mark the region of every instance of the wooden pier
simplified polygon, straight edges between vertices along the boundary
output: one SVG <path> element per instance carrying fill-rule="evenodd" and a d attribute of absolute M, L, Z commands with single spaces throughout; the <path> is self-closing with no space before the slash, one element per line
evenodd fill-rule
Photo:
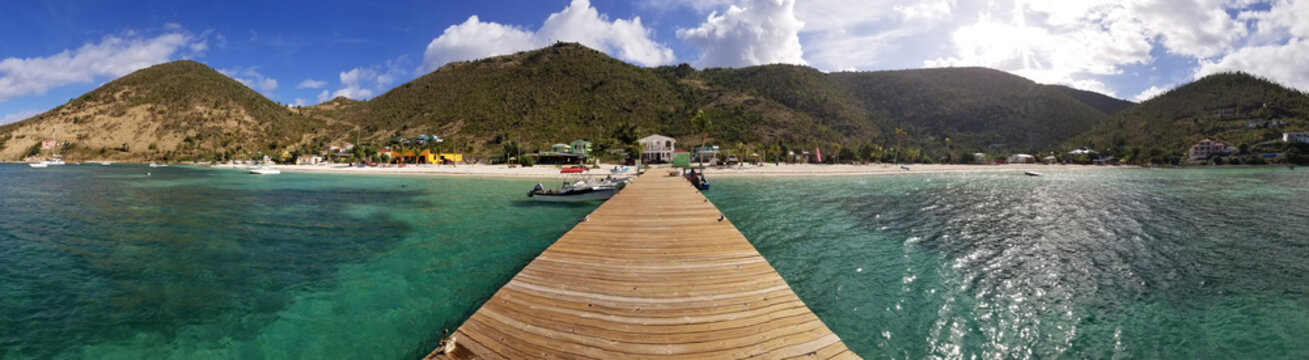
<path fill-rule="evenodd" d="M 640 177 L 578 224 L 516 275 L 451 335 L 445 346 L 432 352 L 427 359 L 502 358 L 506 359 L 587 358 L 598 359 L 647 358 L 739 359 L 744 358 L 857 358 L 796 295 L 775 270 L 715 206 L 681 178 L 653 172 Z"/>

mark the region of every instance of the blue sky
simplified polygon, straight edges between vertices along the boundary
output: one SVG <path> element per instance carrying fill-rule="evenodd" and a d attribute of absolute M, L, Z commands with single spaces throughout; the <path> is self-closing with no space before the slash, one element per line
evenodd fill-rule
<path fill-rule="evenodd" d="M 180 59 L 199 60 L 281 103 L 311 105 L 335 96 L 368 99 L 446 63 L 537 48 L 560 40 L 579 42 L 641 67 L 688 62 L 697 67 L 736 67 L 770 63 L 804 64 L 826 71 L 895 69 L 952 66 L 984 66 L 1004 70 L 1044 83 L 1063 84 L 1138 101 L 1211 72 L 1243 70 L 1304 90 L 1309 88 L 1309 21 L 1309 0 L 1111 0 L 1060 1 L 998 0 L 649 0 L 645 1 L 573 0 L 467 2 L 459 1 L 229 1 L 218 2 L 164 1 L 21 1 L 0 3 L 0 124 L 20 120 L 54 107 L 115 78 L 150 65 Z"/>

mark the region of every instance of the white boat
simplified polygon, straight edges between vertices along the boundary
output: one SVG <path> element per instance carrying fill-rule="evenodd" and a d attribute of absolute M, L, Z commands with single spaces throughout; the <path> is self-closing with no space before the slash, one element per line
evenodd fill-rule
<path fill-rule="evenodd" d="M 149 167 L 154 168 L 158 168 L 167 167 L 170 165 L 166 164 L 159 163 L 153 162 L 152 161 L 149 165 Z"/>
<path fill-rule="evenodd" d="M 249 174 L 268 175 L 276 175 L 281 173 L 279 169 L 266 165 L 260 165 L 262 166 L 253 167 L 248 170 Z"/>
<path fill-rule="evenodd" d="M 559 189 L 545 189 L 542 184 L 538 184 L 533 190 L 529 191 L 527 195 L 534 200 L 548 202 L 577 202 L 609 199 L 633 180 L 629 178 L 618 178 L 608 177 L 601 180 L 590 179 L 580 176 L 565 180 Z M 565 169 L 560 173 L 569 174 L 577 174 L 581 172 L 574 169 Z"/>
<path fill-rule="evenodd" d="M 30 168 L 47 168 L 52 165 L 63 165 L 65 164 L 61 157 L 57 153 L 57 149 L 58 145 L 57 140 L 57 128 L 52 129 L 52 138 L 48 140 L 50 143 L 49 149 L 51 149 L 51 155 L 49 159 L 29 164 Z M 42 148 L 46 146 L 43 141 Z"/>
<path fill-rule="evenodd" d="M 1043 176 L 1039 173 L 1034 171 L 1027 170 L 1029 171 L 1024 171 L 1025 174 L 1029 176 L 1036 177 L 1038 177 Z"/>
<path fill-rule="evenodd" d="M 99 163 L 103 166 L 107 166 L 111 165 L 111 162 L 105 161 Z"/>

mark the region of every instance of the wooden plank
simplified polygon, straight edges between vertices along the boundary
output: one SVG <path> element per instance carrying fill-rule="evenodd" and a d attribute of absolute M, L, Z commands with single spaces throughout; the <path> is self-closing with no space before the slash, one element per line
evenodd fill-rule
<path fill-rule="evenodd" d="M 772 358 L 858 358 L 801 301 L 780 276 L 719 210 L 683 179 L 652 174 L 637 179 L 578 224 L 516 275 L 449 337 L 447 345 L 432 352 L 427 359 L 583 358 L 665 358 L 728 359 L 753 357 Z"/>

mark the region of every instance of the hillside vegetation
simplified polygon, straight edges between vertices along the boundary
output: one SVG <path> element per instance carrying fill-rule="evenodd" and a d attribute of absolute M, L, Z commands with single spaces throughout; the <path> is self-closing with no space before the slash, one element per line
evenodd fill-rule
<path fill-rule="evenodd" d="M 501 156 L 508 148 L 528 152 L 575 139 L 593 140 L 600 149 L 628 149 L 635 138 L 656 133 L 677 137 L 685 149 L 699 144 L 700 136 L 690 119 L 699 112 L 709 120 L 708 141 L 734 150 L 744 147 L 772 153 L 820 148 L 849 160 L 876 158 L 946 159 L 947 153 L 1029 151 L 1055 147 L 1107 117 L 1126 102 L 1096 94 L 1038 84 L 1004 72 L 979 68 L 914 70 L 827 74 L 805 66 L 771 65 L 732 69 L 696 70 L 687 65 L 641 68 L 580 45 L 561 43 L 546 48 L 468 62 L 451 63 L 367 101 L 339 98 L 311 107 L 286 108 L 197 62 L 179 61 L 140 70 L 37 117 L 0 128 L 0 159 L 19 159 L 57 124 L 70 157 L 147 160 L 225 159 L 255 157 L 261 153 L 315 152 L 329 144 L 347 141 L 368 145 L 370 149 L 388 145 L 396 138 L 435 134 L 447 140 L 433 147 L 485 157 Z"/>
<path fill-rule="evenodd" d="M 19 160 L 57 127 L 61 151 L 68 159 L 172 160 L 247 157 L 260 153 L 280 153 L 289 145 L 301 142 L 306 135 L 328 127 L 327 122 L 304 117 L 266 98 L 236 81 L 200 63 L 184 60 L 153 66 L 119 78 L 52 110 L 23 121 L 0 127 L 0 159 Z"/>
<path fill-rule="evenodd" d="M 1042 85 L 1008 73 L 984 68 L 944 68 L 831 74 L 865 109 L 888 120 L 893 127 L 904 129 L 910 138 L 928 148 L 940 148 L 945 138 L 951 138 L 953 149 L 990 152 L 996 149 L 1027 151 L 1050 147 L 1086 130 L 1108 115 L 1050 86 Z"/>
<path fill-rule="evenodd" d="M 1206 138 L 1236 146 L 1241 145 L 1249 147 L 1268 142 L 1272 147 L 1268 151 L 1277 151 L 1282 146 L 1275 144 L 1283 132 L 1309 130 L 1309 96 L 1267 80 L 1242 73 L 1225 73 L 1211 75 L 1174 89 L 1126 110 L 1065 143 L 1068 148 L 1087 146 L 1097 149 L 1106 149 L 1118 155 L 1140 159 L 1153 155 L 1155 162 L 1173 162 L 1182 157 L 1188 146 Z"/>

